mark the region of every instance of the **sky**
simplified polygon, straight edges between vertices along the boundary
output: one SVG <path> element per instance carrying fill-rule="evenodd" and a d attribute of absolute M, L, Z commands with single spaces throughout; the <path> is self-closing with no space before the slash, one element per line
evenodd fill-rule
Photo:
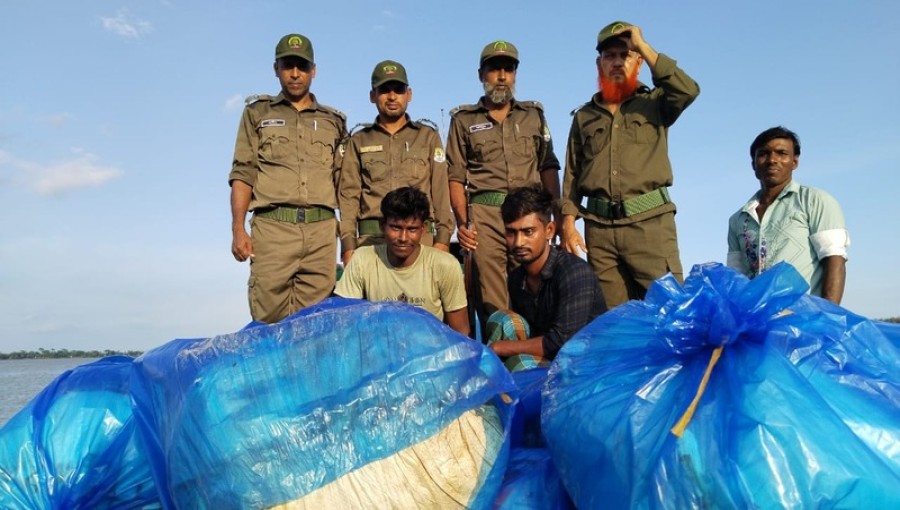
<path fill-rule="evenodd" d="M 870 318 L 900 317 L 900 272 L 892 261 L 900 249 L 896 220 L 900 211 L 900 94 L 900 4 L 893 0 L 847 1 L 687 1 L 433 2 L 426 0 L 316 2 L 258 1 L 4 1 L 0 9 L 0 196 L 6 212 L 0 218 L 0 352 L 39 349 L 151 349 L 176 338 L 207 337 L 235 331 L 251 321 L 245 293 L 249 267 L 231 257 L 228 173 L 245 96 L 280 91 L 272 66 L 275 45 L 282 35 L 298 31 L 312 40 L 318 71 L 312 89 L 320 101 L 346 112 L 349 126 L 374 120 L 375 110 L 368 98 L 371 70 L 380 59 L 396 59 L 406 66 L 414 95 L 409 114 L 436 122 L 445 138 L 451 108 L 481 96 L 476 67 L 482 46 L 500 38 L 514 43 L 521 53 L 516 98 L 542 101 L 559 160 L 563 160 L 571 112 L 596 92 L 595 42 L 600 27 L 619 18 L 639 26 L 654 49 L 670 56 L 701 85 L 701 95 L 669 131 L 681 256 L 684 266 L 725 259 L 727 220 L 758 187 L 750 166 L 749 143 L 768 126 L 783 125 L 799 133 L 803 151 L 795 180 L 829 191 L 842 205 L 851 239 L 844 307 Z M 649 83 L 649 68 L 640 75 Z"/>

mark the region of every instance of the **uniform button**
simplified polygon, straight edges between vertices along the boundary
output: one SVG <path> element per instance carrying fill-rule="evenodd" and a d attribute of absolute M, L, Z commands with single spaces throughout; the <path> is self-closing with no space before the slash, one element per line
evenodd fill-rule
<path fill-rule="evenodd" d="M 613 170 L 612 173 L 612 175 L 616 175 L 619 173 L 615 170 Z"/>
<path fill-rule="evenodd" d="M 618 124 L 614 124 L 614 128 L 618 128 L 620 126 Z"/>

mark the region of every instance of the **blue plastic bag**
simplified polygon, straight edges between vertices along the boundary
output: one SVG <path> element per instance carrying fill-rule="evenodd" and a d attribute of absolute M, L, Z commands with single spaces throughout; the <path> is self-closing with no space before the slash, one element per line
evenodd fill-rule
<path fill-rule="evenodd" d="M 503 430 L 502 444 L 492 445 L 500 451 L 490 471 L 479 473 L 481 488 L 465 505 L 482 509 L 493 503 L 506 465 L 511 405 L 515 402 L 515 386 L 499 359 L 479 344 L 455 332 L 426 312 L 401 303 L 373 303 L 333 298 L 273 325 L 252 324 L 238 333 L 199 340 L 177 340 L 143 355 L 137 360 L 133 388 L 135 407 L 165 508 L 263 508 L 296 500 L 359 468 L 429 438 L 465 413 L 491 402 L 497 409 Z"/>
<path fill-rule="evenodd" d="M 695 266 L 683 288 L 670 276 L 654 282 L 644 302 L 628 302 L 595 320 L 565 345 L 550 370 L 542 411 L 543 430 L 563 481 L 578 508 L 900 508 L 900 343 L 884 335 L 884 329 L 831 303 L 805 294 L 809 286 L 789 264 L 777 265 L 752 281 L 718 264 Z M 680 438 L 672 432 L 696 396 L 698 403 Z M 721 346 L 720 359 L 711 365 L 712 353 Z M 697 391 L 708 373 L 705 391 Z"/>
<path fill-rule="evenodd" d="M 159 508 L 159 501 L 147 460 L 137 440 L 130 399 L 129 386 L 132 357 L 112 356 L 71 369 L 60 375 L 0 430 L 0 509 L 87 509 L 110 508 L 122 509 Z"/>
<path fill-rule="evenodd" d="M 512 377 L 519 389 L 519 397 L 514 409 L 510 437 L 510 458 L 500 491 L 494 504 L 494 509 L 522 510 L 526 509 L 543 510 L 563 510 L 573 508 L 571 501 L 566 493 L 546 445 L 541 429 L 541 393 L 547 379 L 548 369 L 541 367 L 513 372 Z"/>

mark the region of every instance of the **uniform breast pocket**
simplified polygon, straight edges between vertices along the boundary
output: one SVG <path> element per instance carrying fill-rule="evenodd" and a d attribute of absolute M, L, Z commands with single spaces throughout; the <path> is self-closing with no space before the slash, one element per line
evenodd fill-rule
<path fill-rule="evenodd" d="M 387 159 L 387 154 L 383 152 L 375 152 L 373 153 L 365 153 L 361 155 L 361 164 L 364 182 L 376 182 L 381 181 L 387 178 L 389 174 L 389 169 Z"/>
<path fill-rule="evenodd" d="M 503 154 L 502 147 L 499 142 L 492 140 L 485 140 L 473 143 L 470 158 L 475 161 L 483 163 L 502 159 Z"/>
<path fill-rule="evenodd" d="M 624 123 L 625 125 L 625 137 L 627 142 L 640 144 L 653 143 L 658 137 L 657 126 L 644 115 L 635 113 L 630 113 L 625 115 Z"/>
<path fill-rule="evenodd" d="M 530 161 L 536 158 L 536 145 L 534 137 L 530 136 L 518 136 L 515 140 L 513 147 L 514 154 L 521 159 Z"/>
<path fill-rule="evenodd" d="M 583 145 L 584 156 L 587 158 L 592 158 L 595 154 L 599 154 L 603 152 L 609 144 L 610 135 L 608 126 L 600 125 L 589 132 L 587 141 Z"/>
<path fill-rule="evenodd" d="M 292 143 L 290 131 L 287 127 L 279 126 L 281 127 L 266 127 L 261 129 L 259 133 L 260 142 L 259 153 L 260 160 L 272 162 L 281 161 L 291 157 L 295 147 Z"/>
<path fill-rule="evenodd" d="M 329 129 L 321 129 L 321 122 L 319 128 L 311 131 L 310 142 L 307 149 L 309 155 L 313 160 L 321 163 L 326 166 L 331 166 L 333 162 L 335 143 L 337 137 L 335 132 Z"/>
<path fill-rule="evenodd" d="M 404 178 L 412 180 L 419 180 L 425 177 L 428 164 L 428 158 L 429 154 L 427 150 L 421 149 L 416 149 L 407 151 L 401 153 L 401 173 Z"/>

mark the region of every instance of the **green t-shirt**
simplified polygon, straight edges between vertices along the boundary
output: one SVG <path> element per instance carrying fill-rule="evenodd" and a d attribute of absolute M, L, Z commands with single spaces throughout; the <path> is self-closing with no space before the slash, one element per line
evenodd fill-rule
<path fill-rule="evenodd" d="M 428 246 L 422 246 L 416 260 L 411 266 L 403 268 L 395 268 L 388 262 L 386 244 L 358 248 L 354 253 L 335 289 L 335 294 L 342 297 L 365 299 L 371 301 L 400 301 L 423 308 L 443 321 L 445 313 L 461 309 L 467 306 L 463 277 L 458 261 L 450 254 Z"/>

